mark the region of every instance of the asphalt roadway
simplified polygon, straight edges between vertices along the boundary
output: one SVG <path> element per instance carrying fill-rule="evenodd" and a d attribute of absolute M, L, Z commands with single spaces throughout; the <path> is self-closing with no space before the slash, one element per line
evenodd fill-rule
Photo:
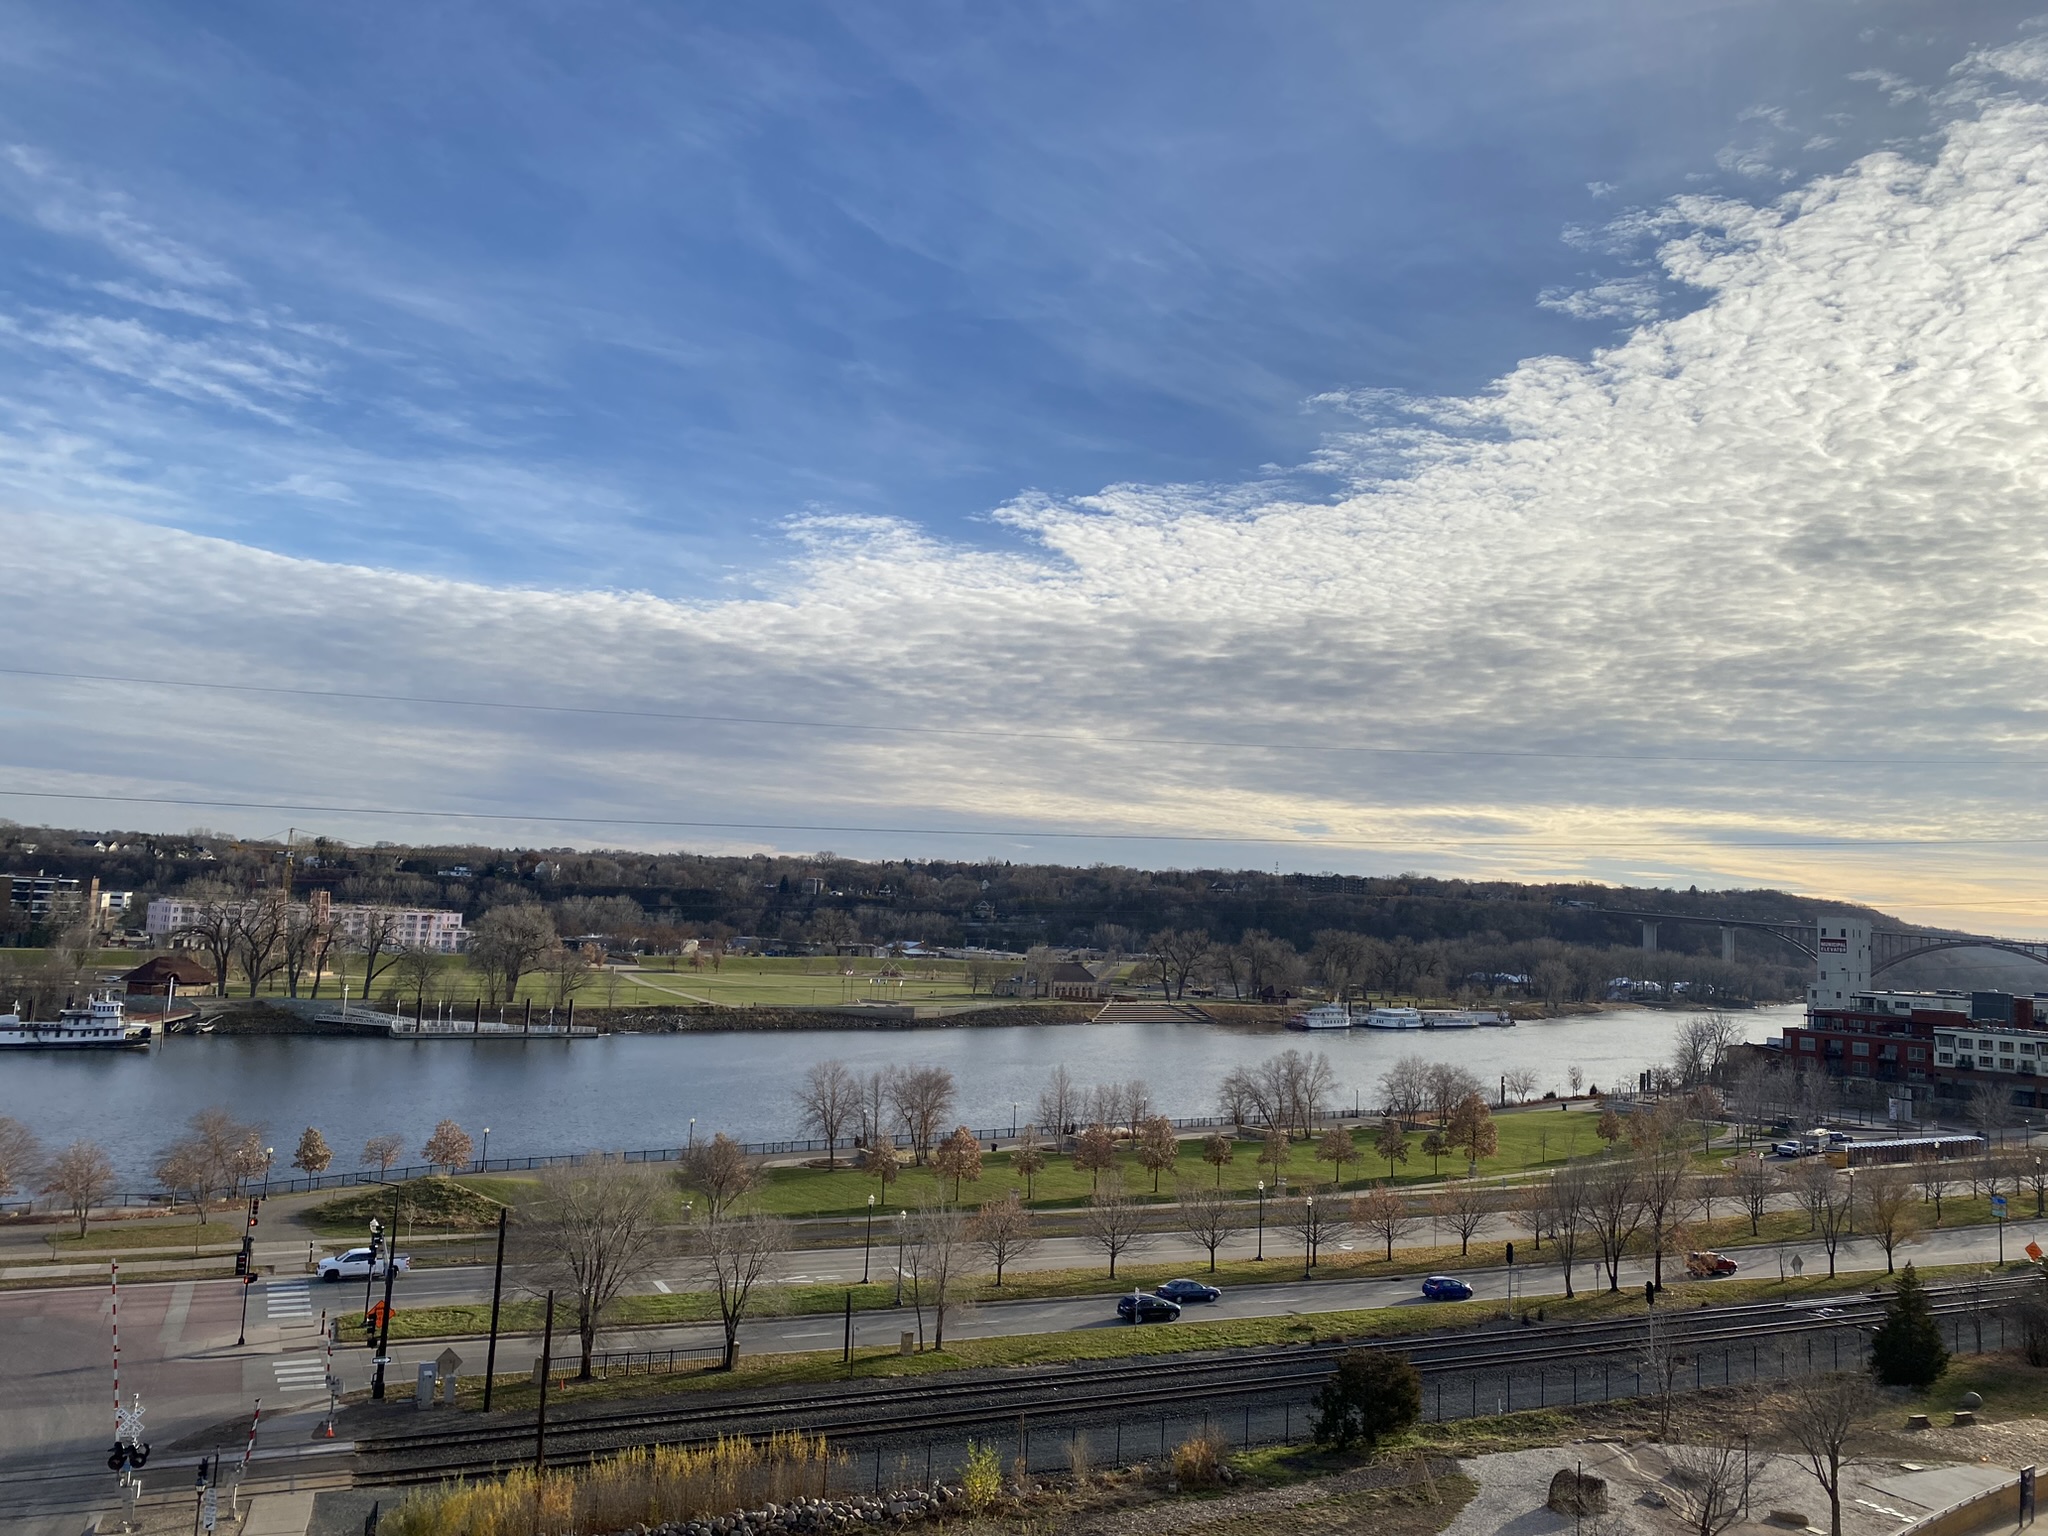
<path fill-rule="evenodd" d="M 321 1313 L 360 1310 L 362 1282 L 332 1284 L 281 1274 L 248 1286 L 246 1342 L 238 1346 L 244 1288 L 234 1280 L 165 1281 L 123 1285 L 119 1307 L 122 1394 L 141 1393 L 150 1441 L 161 1448 L 242 1415 L 261 1398 L 266 1426 L 257 1455 L 267 1472 L 316 1463 L 345 1444 L 314 1437 L 326 1403 Z M 110 1297 L 106 1287 L 0 1291 L 0 1522 L 24 1536 L 77 1536 L 89 1511 L 111 1507 L 115 1477 L 104 1468 L 114 1425 Z M 1301 1281 L 1300 1255 L 1268 1241 L 1274 1283 L 1233 1288 L 1216 1304 L 1188 1308 L 1188 1317 L 1247 1318 L 1393 1306 L 1423 1306 L 1416 1277 Z M 947 1331 L 954 1338 L 1009 1336 L 1119 1326 L 1108 1281 L 1099 1296 L 990 1303 L 951 1311 Z M 766 1317 L 743 1326 L 740 1345 L 745 1353 L 838 1349 L 843 1339 L 841 1316 Z M 399 1307 L 489 1299 L 488 1265 L 407 1272 L 395 1284 Z M 1924 1265 L 1991 1262 L 1999 1249 L 1995 1226 L 1930 1233 L 1900 1254 Z M 715 1326 L 609 1331 L 600 1342 L 606 1349 L 716 1349 Z M 858 1281 L 862 1252 L 836 1249 L 793 1253 L 778 1278 L 787 1281 Z M 1144 1286 L 1202 1269 L 1179 1244 L 1163 1240 L 1121 1268 Z M 854 1314 L 857 1345 L 890 1345 L 917 1323 L 907 1308 Z M 1562 1277 L 1545 1250 L 1545 1262 L 1516 1268 L 1513 1294 L 1533 1299 L 1563 1294 Z M 189 1486 L 198 1448 L 153 1457 L 144 1479 L 159 1487 Z M 395 1346 L 386 1380 L 401 1385 L 450 1344 L 438 1341 Z M 501 1373 L 528 1372 L 540 1349 L 535 1335 L 500 1339 L 496 1366 Z M 336 1349 L 332 1362 L 345 1391 L 367 1386 L 372 1368 L 367 1348 Z M 1854 1237 L 1840 1245 L 1838 1269 L 1882 1272 L 1885 1258 L 1874 1240 Z M 1510 1274 L 1496 1269 L 1460 1272 L 1481 1298 L 1506 1299 Z M 2048 1222 L 2008 1222 L 2004 1252 L 2016 1257 L 2031 1237 L 2048 1242 Z M 1809 1274 L 1826 1273 L 1826 1254 L 1817 1242 L 1784 1245 L 1787 1270 L 1796 1256 Z M 1775 1246 L 1734 1251 L 1749 1274 L 1776 1273 L 1781 1251 Z M 681 1289 L 696 1282 L 686 1262 L 651 1276 L 651 1289 Z M 482 1371 L 483 1340 L 455 1341 L 465 1374 Z M 869 1261 L 876 1278 L 893 1274 L 895 1254 L 878 1244 Z M 1622 1268 L 1622 1285 L 1639 1290 L 1649 1268 L 1633 1260 Z M 1574 1271 L 1580 1291 L 1602 1283 L 1592 1264 Z M 304 1251 L 279 1248 L 280 1269 Z M 230 1463 L 241 1453 L 237 1443 L 224 1445 Z M 574 1343 L 558 1329 L 557 1352 Z M 1041 1250 L 1040 1264 L 1063 1257 Z"/>

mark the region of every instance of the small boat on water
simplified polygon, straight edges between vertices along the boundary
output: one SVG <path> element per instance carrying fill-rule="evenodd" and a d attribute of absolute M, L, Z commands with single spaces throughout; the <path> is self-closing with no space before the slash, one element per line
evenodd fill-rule
<path fill-rule="evenodd" d="M 18 1004 L 13 1012 L 0 1016 L 0 1049 L 113 1049 L 146 1048 L 151 1038 L 151 1027 L 146 1024 L 131 1025 L 126 1022 L 124 1002 L 112 995 L 92 994 L 84 1005 L 66 1005 L 52 1021 L 21 1019 Z"/>
<path fill-rule="evenodd" d="M 1380 1030 L 1418 1030 L 1425 1027 L 1424 1015 L 1418 1010 L 1410 1007 L 1383 1007 L 1373 1009 L 1363 1021 L 1364 1028 Z"/>
<path fill-rule="evenodd" d="M 1310 1031 L 1348 1029 L 1352 1027 L 1353 1021 L 1349 1009 L 1341 1004 L 1323 1004 L 1298 1015 L 1291 1015 L 1287 1022 L 1289 1028 Z"/>

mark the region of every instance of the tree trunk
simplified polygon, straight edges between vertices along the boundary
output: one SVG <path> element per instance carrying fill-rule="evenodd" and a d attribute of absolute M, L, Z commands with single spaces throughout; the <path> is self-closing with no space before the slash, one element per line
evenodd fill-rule
<path fill-rule="evenodd" d="M 578 1327 L 581 1354 L 578 1380 L 589 1380 L 592 1376 L 592 1360 L 597 1329 L 596 1317 L 580 1309 Z"/>

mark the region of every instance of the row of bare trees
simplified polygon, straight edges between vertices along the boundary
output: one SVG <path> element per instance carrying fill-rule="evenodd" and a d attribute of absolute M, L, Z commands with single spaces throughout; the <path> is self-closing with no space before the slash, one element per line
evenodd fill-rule
<path fill-rule="evenodd" d="M 54 1197 L 78 1221 L 80 1238 L 85 1235 L 89 1214 L 115 1191 L 115 1171 L 110 1157 L 95 1141 L 77 1140 L 53 1152 L 46 1151 L 37 1136 L 21 1121 L 0 1115 L 0 1199 L 30 1191 Z"/>

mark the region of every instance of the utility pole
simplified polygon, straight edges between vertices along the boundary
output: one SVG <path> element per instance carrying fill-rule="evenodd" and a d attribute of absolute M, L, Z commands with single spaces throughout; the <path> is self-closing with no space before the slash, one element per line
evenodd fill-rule
<path fill-rule="evenodd" d="M 398 1193 L 393 1189 L 393 1217 L 390 1229 L 391 1238 L 385 1252 L 386 1272 L 382 1314 L 379 1325 L 372 1393 L 373 1400 L 382 1401 L 385 1397 L 385 1380 L 391 1307 L 397 1260 L 395 1249 L 398 1221 Z"/>
<path fill-rule="evenodd" d="M 509 1208 L 501 1208 L 498 1229 L 491 1315 L 487 1350 L 486 1377 L 482 1406 L 485 1412 L 490 1411 L 493 1390 L 495 1357 L 500 1316 L 500 1308 L 505 1247 Z"/>
<path fill-rule="evenodd" d="M 554 1313 L 554 1290 L 549 1290 L 546 1297 L 543 1352 L 542 1353 L 536 1433 L 535 1469 L 537 1473 L 545 1469 L 546 1412 L 548 1381 L 551 1365 L 552 1326 Z"/>

